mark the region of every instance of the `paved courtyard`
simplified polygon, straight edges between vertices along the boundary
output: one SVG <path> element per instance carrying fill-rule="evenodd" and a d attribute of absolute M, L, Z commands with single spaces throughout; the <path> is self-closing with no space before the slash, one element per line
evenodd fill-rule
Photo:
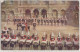
<path fill-rule="evenodd" d="M 36 32 L 37 32 L 40 40 L 41 42 L 41 38 L 44 33 L 45 32 L 46 32 L 48 37 L 47 39 L 49 42 L 50 34 L 53 32 L 56 38 L 57 38 L 59 31 L 61 34 L 61 36 L 63 36 L 67 37 L 70 32 L 71 34 L 72 35 L 77 33 L 75 32 L 79 33 L 79 28 L 77 27 L 67 25 L 65 26 L 66 25 L 62 26 L 49 26 L 45 25 L 47 26 L 43 25 L 38 25 L 36 26 L 36 30 L 33 30 L 33 26 L 31 24 L 30 27 L 30 35 L 31 35 Z M 12 23 L 14 22 L 9 22 L 9 24 L 7 24 L 7 27 L 10 28 L 14 29 L 15 30 L 15 34 L 17 34 L 17 33 L 22 31 L 20 27 L 19 30 L 16 30 L 17 27 L 15 27 L 17 26 Z M 25 48 L 24 46 L 23 50 L 27 49 L 26 50 L 30 49 L 28 50 L 33 50 L 33 49 L 32 45 L 31 48 Z M 6 22 L 2 22 L 1 27 L 2 30 L 4 26 L 4 24 L 6 24 Z M 13 49 L 15 50 L 19 49 L 18 45 Z M 47 50 L 50 50 L 49 46 L 48 45 Z M 27 35 L 27 34 L 24 30 L 24 34 Z M 38 49 L 39 51 L 40 49 L 40 45 Z M 10 49 L 10 47 L 9 47 L 5 49 Z M 55 51 L 57 48 L 56 46 Z M 67 48 L 62 48 L 65 49 Z M 74 48 L 73 49 L 74 51 Z"/>

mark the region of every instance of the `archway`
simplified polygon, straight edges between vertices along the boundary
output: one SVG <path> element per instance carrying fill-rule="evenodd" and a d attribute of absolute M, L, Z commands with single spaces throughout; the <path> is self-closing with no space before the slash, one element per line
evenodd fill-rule
<path fill-rule="evenodd" d="M 58 18 L 58 11 L 57 10 L 53 10 L 52 12 L 53 14 L 53 18 Z"/>
<path fill-rule="evenodd" d="M 63 8 L 61 11 L 61 16 L 64 17 L 65 17 L 65 10 Z"/>
<path fill-rule="evenodd" d="M 36 9 L 32 12 L 34 12 L 34 15 L 37 19 L 39 15 L 39 13 L 38 9 Z"/>
<path fill-rule="evenodd" d="M 12 11 L 8 12 L 10 13 L 9 16 L 9 17 L 12 21 L 14 18 L 14 12 Z"/>
<path fill-rule="evenodd" d="M 43 18 L 47 18 L 47 12 L 44 8 L 41 12 L 41 14 Z"/>
<path fill-rule="evenodd" d="M 2 11 L 1 14 L 1 19 L 2 21 L 6 21 L 6 15 L 5 11 Z"/>
<path fill-rule="evenodd" d="M 32 18 L 31 17 L 31 12 L 28 8 L 25 12 L 25 16 Z"/>

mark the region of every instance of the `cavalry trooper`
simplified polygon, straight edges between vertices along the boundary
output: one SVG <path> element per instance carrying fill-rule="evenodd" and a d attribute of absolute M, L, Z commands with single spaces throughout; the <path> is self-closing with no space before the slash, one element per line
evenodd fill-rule
<path fill-rule="evenodd" d="M 22 34 L 19 41 L 19 49 L 22 49 L 26 41 L 26 35 L 23 34 L 23 30 L 22 33 Z"/>
<path fill-rule="evenodd" d="M 3 49 L 4 43 L 5 38 L 3 34 L 1 34 L 1 46 Z"/>
<path fill-rule="evenodd" d="M 43 19 L 41 17 L 41 25 L 43 25 Z"/>
<path fill-rule="evenodd" d="M 38 49 L 38 47 L 40 43 L 40 42 L 37 32 L 34 36 L 33 41 L 33 47 L 34 49 Z"/>
<path fill-rule="evenodd" d="M 15 33 L 14 35 L 14 29 L 13 31 L 13 35 L 11 37 L 10 46 L 13 50 L 13 47 L 15 47 L 18 41 L 18 36 L 17 38 Z"/>
<path fill-rule="evenodd" d="M 65 44 L 67 49 L 72 49 L 72 43 L 70 33 L 69 34 L 67 38 L 66 36 Z"/>
<path fill-rule="evenodd" d="M 32 46 L 32 42 L 33 40 L 31 36 L 30 37 L 30 32 L 28 30 L 28 34 L 26 38 L 27 38 L 26 42 L 26 46 L 29 50 L 30 46 L 31 44 Z"/>
<path fill-rule="evenodd" d="M 47 39 L 47 35 L 44 31 L 44 33 L 42 37 L 41 44 L 41 48 L 42 50 L 47 48 L 48 43 Z"/>
<path fill-rule="evenodd" d="M 9 31 L 7 27 L 6 28 L 6 23 L 3 30 L 2 31 L 3 36 L 4 35 L 8 34 Z"/>
<path fill-rule="evenodd" d="M 8 33 L 6 36 L 5 34 L 4 44 L 3 42 L 3 47 L 7 48 L 8 46 L 9 48 L 9 44 L 11 39 Z"/>
<path fill-rule="evenodd" d="M 76 35 L 73 39 L 73 44 L 75 49 L 79 49 L 79 38 L 76 32 Z"/>
<path fill-rule="evenodd" d="M 63 40 L 60 34 L 60 31 L 59 34 L 57 38 L 57 46 L 59 50 L 62 50 L 63 46 Z"/>
<path fill-rule="evenodd" d="M 52 33 L 50 36 L 50 47 L 52 51 L 55 47 L 56 43 L 55 38 L 53 32 Z"/>

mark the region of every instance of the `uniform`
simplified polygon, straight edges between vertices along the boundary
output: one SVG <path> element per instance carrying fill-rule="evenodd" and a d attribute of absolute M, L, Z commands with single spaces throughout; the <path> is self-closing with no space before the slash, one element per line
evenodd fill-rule
<path fill-rule="evenodd" d="M 75 49 L 79 49 L 79 39 L 77 35 L 75 35 L 77 36 L 73 38 L 73 43 L 75 44 L 73 44 Z"/>
<path fill-rule="evenodd" d="M 26 36 L 24 35 L 23 37 L 22 35 L 19 41 L 19 46 L 21 49 L 26 41 Z"/>
<path fill-rule="evenodd" d="M 31 36 L 28 36 L 26 42 L 26 47 L 30 47 L 30 46 L 32 42 L 33 41 Z"/>
<path fill-rule="evenodd" d="M 17 35 L 13 35 L 13 37 L 11 37 L 10 47 L 14 47 L 14 46 L 17 42 L 18 41 L 18 37 L 15 36 Z"/>
<path fill-rule="evenodd" d="M 71 40 L 70 33 L 68 37 L 67 36 L 65 41 L 67 49 L 70 49 L 68 50 L 72 49 L 72 45 L 73 45 Z"/>
<path fill-rule="evenodd" d="M 8 47 L 6 46 L 10 43 L 11 37 L 10 39 L 9 35 L 6 35 L 4 41 L 3 46 Z"/>
<path fill-rule="evenodd" d="M 60 31 L 57 39 L 57 45 L 59 50 L 62 50 L 63 46 L 63 41 L 61 40 L 63 40 L 60 34 Z"/>
<path fill-rule="evenodd" d="M 46 49 L 46 47 L 48 44 L 47 37 L 44 31 L 44 34 L 42 38 L 41 45 L 41 49 Z"/>

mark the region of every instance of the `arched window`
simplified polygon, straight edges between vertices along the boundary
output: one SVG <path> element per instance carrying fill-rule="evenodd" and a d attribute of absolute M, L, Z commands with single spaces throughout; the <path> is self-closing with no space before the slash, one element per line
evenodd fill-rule
<path fill-rule="evenodd" d="M 25 12 L 25 16 L 30 17 L 31 17 L 31 12 L 28 8 Z"/>
<path fill-rule="evenodd" d="M 34 15 L 37 19 L 39 15 L 39 13 L 38 9 L 36 9 L 32 12 L 34 12 Z"/>
<path fill-rule="evenodd" d="M 58 11 L 56 10 L 51 11 L 53 12 L 53 18 L 58 18 Z"/>
<path fill-rule="evenodd" d="M 44 9 L 42 9 L 41 14 L 43 18 L 47 18 L 47 11 Z"/>
<path fill-rule="evenodd" d="M 2 21 L 5 21 L 6 19 L 6 15 L 5 11 L 2 11 L 1 13 L 1 17 Z"/>
<path fill-rule="evenodd" d="M 64 17 L 65 17 L 65 10 L 63 8 L 61 11 L 61 16 Z"/>
<path fill-rule="evenodd" d="M 11 11 L 10 10 L 9 15 L 8 17 L 12 19 L 13 21 L 14 17 L 14 13 L 15 12 Z"/>

